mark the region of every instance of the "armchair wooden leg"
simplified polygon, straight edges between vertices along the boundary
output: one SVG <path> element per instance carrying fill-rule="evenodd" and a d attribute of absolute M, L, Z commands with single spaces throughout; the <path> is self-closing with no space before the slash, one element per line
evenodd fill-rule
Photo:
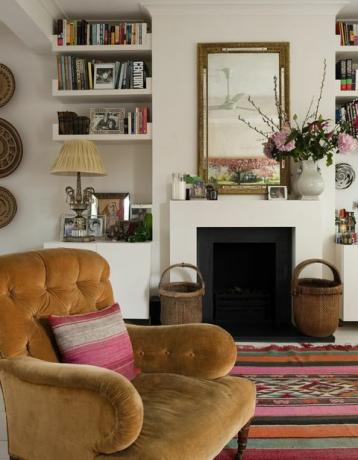
<path fill-rule="evenodd" d="M 252 419 L 250 419 L 248 423 L 244 426 L 242 428 L 239 432 L 238 435 L 238 448 L 237 453 L 234 459 L 235 460 L 242 460 L 244 450 L 246 449 L 250 426 L 251 426 Z"/>

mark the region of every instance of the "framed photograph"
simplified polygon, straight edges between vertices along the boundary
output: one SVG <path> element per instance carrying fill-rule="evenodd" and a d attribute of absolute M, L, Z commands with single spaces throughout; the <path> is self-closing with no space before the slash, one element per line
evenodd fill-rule
<path fill-rule="evenodd" d="M 95 134 L 124 134 L 124 128 L 125 108 L 113 108 L 115 109 L 107 108 L 91 108 L 90 111 L 90 133 Z"/>
<path fill-rule="evenodd" d="M 287 200 L 287 195 L 288 197 L 287 191 L 287 187 L 285 186 L 269 186 L 268 189 L 268 199 L 271 200 Z"/>
<path fill-rule="evenodd" d="M 131 207 L 131 219 L 130 217 L 131 222 L 143 222 L 145 218 L 146 215 L 152 213 L 152 205 L 148 204 L 133 204 Z"/>
<path fill-rule="evenodd" d="M 282 107 L 289 114 L 289 43 L 284 42 L 250 43 L 202 43 L 198 45 L 198 151 L 199 174 L 206 183 L 211 183 L 218 188 L 219 193 L 234 194 L 267 194 L 267 186 L 276 185 L 287 185 L 289 177 L 289 161 L 280 162 L 266 157 L 263 152 L 263 145 L 265 138 L 238 119 L 241 117 L 260 130 L 266 132 L 268 128 L 258 111 L 264 112 L 276 124 L 280 123 L 276 107 Z M 275 99 L 274 78 L 277 78 L 278 100 Z"/>
<path fill-rule="evenodd" d="M 98 216 L 92 216 L 88 217 L 87 226 L 88 235 L 93 236 L 96 238 L 103 238 L 105 235 L 105 216 L 101 215 L 96 215 Z"/>
<path fill-rule="evenodd" d="M 191 200 L 196 199 L 206 199 L 206 189 L 205 184 L 201 181 L 194 181 L 190 190 L 190 198 Z"/>
<path fill-rule="evenodd" d="M 121 221 L 128 221 L 130 216 L 130 193 L 99 193 L 95 192 L 93 196 L 91 208 L 91 216 L 105 216 L 105 233 L 109 234 L 114 227 L 119 227 Z"/>
<path fill-rule="evenodd" d="M 94 89 L 115 89 L 115 63 L 98 63 L 94 65 Z"/>
<path fill-rule="evenodd" d="M 64 214 L 61 216 L 60 233 L 60 239 L 62 242 L 65 238 L 73 236 L 72 235 L 72 231 L 74 228 L 74 223 L 75 215 L 69 214 Z"/>

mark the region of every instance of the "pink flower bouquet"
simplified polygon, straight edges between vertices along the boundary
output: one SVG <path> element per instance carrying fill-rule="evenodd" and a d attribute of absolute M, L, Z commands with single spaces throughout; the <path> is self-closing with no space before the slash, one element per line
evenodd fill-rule
<path fill-rule="evenodd" d="M 327 166 L 331 165 L 333 161 L 333 153 L 336 152 L 344 154 L 358 149 L 358 141 L 349 134 L 350 128 L 346 123 L 337 124 L 333 129 L 329 129 L 329 120 L 323 118 L 318 112 L 326 75 L 326 63 L 324 60 L 324 69 L 320 92 L 315 111 L 311 112 L 313 102 L 313 98 L 305 118 L 301 126 L 298 124 L 297 115 L 293 115 L 293 127 L 290 122 L 287 115 L 282 108 L 279 101 L 277 93 L 277 78 L 274 79 L 274 87 L 275 99 L 278 115 L 278 122 L 263 113 L 261 110 L 250 97 L 248 99 L 251 104 L 258 112 L 263 120 L 270 130 L 269 132 L 264 132 L 258 129 L 249 122 L 240 116 L 238 118 L 252 129 L 261 134 L 265 139 L 263 146 L 263 152 L 265 156 L 271 159 L 279 160 L 291 158 L 295 161 L 307 160 L 311 159 L 315 162 L 322 159 L 326 159 Z"/>

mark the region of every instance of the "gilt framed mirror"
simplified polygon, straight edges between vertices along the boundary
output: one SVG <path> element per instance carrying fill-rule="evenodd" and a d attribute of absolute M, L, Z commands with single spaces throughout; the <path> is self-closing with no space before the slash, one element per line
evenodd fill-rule
<path fill-rule="evenodd" d="M 205 182 L 212 183 L 218 187 L 219 193 L 234 194 L 266 194 L 268 186 L 289 185 L 289 161 L 277 161 L 264 155 L 263 150 L 264 137 L 241 121 L 240 116 L 260 130 L 269 133 L 270 129 L 263 120 L 257 108 L 273 119 L 276 124 L 280 124 L 277 108 L 278 104 L 289 116 L 289 43 L 284 42 L 274 43 L 198 43 L 198 151 L 199 174 Z M 277 89 L 275 98 L 275 79 Z"/>

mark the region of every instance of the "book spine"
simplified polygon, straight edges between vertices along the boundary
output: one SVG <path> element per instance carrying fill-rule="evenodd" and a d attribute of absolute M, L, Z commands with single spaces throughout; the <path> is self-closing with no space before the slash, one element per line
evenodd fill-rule
<path fill-rule="evenodd" d="M 133 61 L 132 69 L 132 74 L 131 87 L 135 89 L 143 89 L 144 87 L 144 62 L 142 61 Z"/>
<path fill-rule="evenodd" d="M 57 60 L 57 65 L 58 83 L 58 90 L 63 90 L 62 74 L 61 65 L 61 56 L 59 55 L 58 54 L 56 58 Z"/>
<path fill-rule="evenodd" d="M 128 134 L 132 134 L 132 121 L 131 112 L 128 112 L 128 116 L 127 114 L 128 120 Z"/>
<path fill-rule="evenodd" d="M 57 22 L 57 45 L 59 46 L 63 46 L 63 20 L 59 19 Z"/>
<path fill-rule="evenodd" d="M 346 62 L 345 60 L 341 60 L 341 69 L 340 73 L 341 77 L 341 90 L 344 91 L 346 90 Z"/>
<path fill-rule="evenodd" d="M 104 26 L 104 45 L 108 45 L 109 44 L 108 35 L 109 35 L 108 26 L 106 23 Z"/>
<path fill-rule="evenodd" d="M 74 90 L 79 89 L 77 86 L 76 75 L 76 62 L 77 58 L 75 57 L 71 57 L 71 80 L 72 84 L 71 88 Z"/>
<path fill-rule="evenodd" d="M 71 25 L 69 21 L 66 21 L 66 44 L 67 46 L 71 45 Z"/>
<path fill-rule="evenodd" d="M 148 114 L 148 109 L 149 108 L 145 107 L 143 109 L 143 134 L 147 134 L 147 130 Z"/>
<path fill-rule="evenodd" d="M 142 44 L 146 44 L 147 42 L 147 22 L 146 24 L 145 22 L 141 24 L 142 32 Z"/>
<path fill-rule="evenodd" d="M 61 55 L 61 73 L 62 85 L 62 89 L 66 90 L 67 88 L 66 82 L 65 65 L 65 56 L 63 55 Z"/>
<path fill-rule="evenodd" d="M 346 90 L 352 90 L 352 59 L 347 59 L 346 62 Z"/>
<path fill-rule="evenodd" d="M 70 45 L 75 45 L 75 36 L 74 23 L 75 22 L 71 21 L 70 26 Z"/>
<path fill-rule="evenodd" d="M 92 68 L 92 64 L 89 60 L 87 64 L 88 68 L 88 73 L 89 85 L 89 89 L 93 90 L 93 85 Z"/>
<path fill-rule="evenodd" d="M 76 59 L 76 83 L 77 89 L 82 89 L 81 84 L 81 71 L 80 60 L 78 59 Z"/>

